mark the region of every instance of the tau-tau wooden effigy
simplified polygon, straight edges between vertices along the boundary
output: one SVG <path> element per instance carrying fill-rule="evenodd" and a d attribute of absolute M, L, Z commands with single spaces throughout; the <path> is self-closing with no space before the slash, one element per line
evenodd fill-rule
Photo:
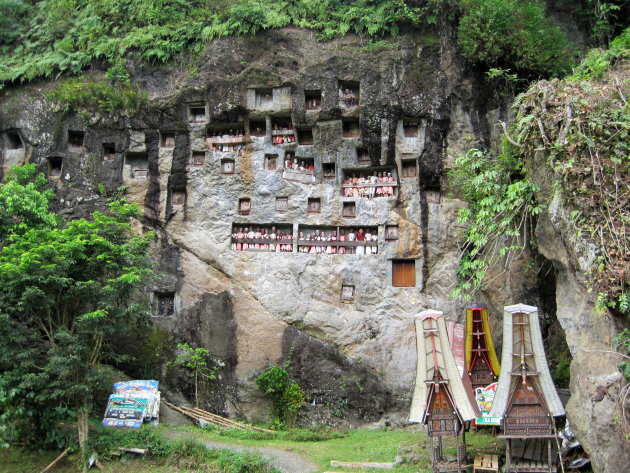
<path fill-rule="evenodd" d="M 496 381 L 500 371 L 500 367 L 493 343 L 490 328 L 487 308 L 483 305 L 468 305 L 466 308 L 466 330 L 465 341 L 466 369 L 472 385 L 473 389 L 485 387 Z"/>
<path fill-rule="evenodd" d="M 478 410 L 469 398 L 465 389 L 449 343 L 446 326 L 442 312 L 430 310 L 416 314 L 415 324 L 418 356 L 415 388 L 409 417 L 409 421 L 426 424 L 431 442 L 431 452 L 432 468 L 434 472 L 445 472 L 449 471 L 460 472 L 465 471 L 466 454 L 465 435 L 466 424 L 476 418 L 479 414 Z M 454 436 L 457 450 L 457 462 L 445 462 L 442 453 L 442 437 Z"/>
<path fill-rule="evenodd" d="M 555 462 L 552 456 L 552 443 L 556 436 L 556 417 L 563 416 L 565 412 L 550 375 L 544 350 L 538 317 L 538 311 L 536 307 L 519 304 L 505 307 L 504 318 L 502 365 L 499 381 L 490 415 L 502 417 L 501 428 L 501 436 L 506 439 L 506 461 L 504 472 L 536 473 L 556 472 Z M 536 456 L 527 458 L 526 452 L 533 450 L 534 443 L 540 451 Z M 517 447 L 523 451 L 517 452 Z"/>

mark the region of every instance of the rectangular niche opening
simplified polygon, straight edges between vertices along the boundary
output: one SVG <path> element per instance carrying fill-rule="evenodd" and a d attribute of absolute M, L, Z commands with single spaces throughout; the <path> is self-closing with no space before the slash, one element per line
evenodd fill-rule
<path fill-rule="evenodd" d="M 270 171 L 275 171 L 278 167 L 278 155 L 276 154 L 265 154 L 265 170 Z"/>
<path fill-rule="evenodd" d="M 174 292 L 156 292 L 154 296 L 157 303 L 157 316 L 170 316 L 174 315 Z"/>
<path fill-rule="evenodd" d="M 343 206 L 342 213 L 343 217 L 348 218 L 352 218 L 356 217 L 356 203 L 354 202 L 343 202 Z"/>
<path fill-rule="evenodd" d="M 235 174 L 235 161 L 232 159 L 222 159 L 221 162 L 221 170 L 223 175 L 231 175 Z"/>
<path fill-rule="evenodd" d="M 427 202 L 427 203 L 434 204 L 440 204 L 441 202 L 441 190 L 439 186 L 430 186 L 432 187 L 427 187 L 425 190 L 425 194 Z"/>
<path fill-rule="evenodd" d="M 312 145 L 314 144 L 313 133 L 312 128 L 301 128 L 303 129 L 298 129 L 298 144 L 301 145 Z"/>
<path fill-rule="evenodd" d="M 417 160 L 413 158 L 411 159 L 401 159 L 402 175 L 403 178 L 410 178 L 417 177 Z"/>
<path fill-rule="evenodd" d="M 271 108 L 273 105 L 273 90 L 270 88 L 266 88 L 262 89 L 255 89 L 255 108 Z"/>
<path fill-rule="evenodd" d="M 416 283 L 415 274 L 415 260 L 392 260 L 392 285 L 395 287 L 415 287 Z"/>
<path fill-rule="evenodd" d="M 321 209 L 321 199 L 319 198 L 308 198 L 307 212 L 310 213 L 320 213 Z"/>
<path fill-rule="evenodd" d="M 111 161 L 115 160 L 116 151 L 115 148 L 115 143 L 103 143 L 102 146 L 102 152 L 103 160 L 106 161 Z"/>
<path fill-rule="evenodd" d="M 266 137 L 266 121 L 262 120 L 252 120 L 249 125 L 250 131 L 250 136 L 257 137 Z"/>
<path fill-rule="evenodd" d="M 367 148 L 362 147 L 358 147 L 356 148 L 357 156 L 357 161 L 359 165 L 370 165 L 371 161 L 369 153 Z"/>
<path fill-rule="evenodd" d="M 359 138 L 361 134 L 358 120 L 342 120 L 343 138 Z"/>
<path fill-rule="evenodd" d="M 142 152 L 127 152 L 125 156 L 125 164 L 130 166 L 131 178 L 136 179 L 146 179 L 148 176 L 148 157 L 146 153 Z"/>
<path fill-rule="evenodd" d="M 360 94 L 360 87 L 359 82 L 349 81 L 339 81 L 339 102 L 342 107 L 348 108 L 355 107 L 359 104 Z"/>
<path fill-rule="evenodd" d="M 57 178 L 61 177 L 62 173 L 63 157 L 48 157 L 48 176 L 52 178 Z"/>
<path fill-rule="evenodd" d="M 403 123 L 403 133 L 405 138 L 417 138 L 419 135 L 419 122 L 411 120 L 404 120 Z"/>
<path fill-rule="evenodd" d="M 399 235 L 399 227 L 396 225 L 387 225 L 385 229 L 385 240 L 389 242 L 393 242 L 398 241 Z"/>
<path fill-rule="evenodd" d="M 348 302 L 354 301 L 355 286 L 351 285 L 342 285 L 341 289 L 341 293 L 340 297 L 341 301 Z"/>
<path fill-rule="evenodd" d="M 203 166 L 205 162 L 205 155 L 206 155 L 205 151 L 192 151 L 191 160 L 191 165 L 195 167 L 203 167 Z"/>
<path fill-rule="evenodd" d="M 205 123 L 207 120 L 207 112 L 205 104 L 189 104 L 189 123 Z"/>
<path fill-rule="evenodd" d="M 286 197 L 277 197 L 276 200 L 275 204 L 275 208 L 276 212 L 280 213 L 284 213 L 288 211 L 288 198 Z"/>
<path fill-rule="evenodd" d="M 82 150 L 84 146 L 84 140 L 85 132 L 80 131 L 68 130 L 68 149 L 78 151 Z"/>
<path fill-rule="evenodd" d="M 173 189 L 172 192 L 171 204 L 174 206 L 184 206 L 186 203 L 186 198 L 187 194 L 185 189 Z"/>
<path fill-rule="evenodd" d="M 305 106 L 307 110 L 316 110 L 321 108 L 322 93 L 321 90 L 304 90 L 305 98 Z"/>
<path fill-rule="evenodd" d="M 272 119 L 272 144 L 281 144 L 296 143 L 296 134 L 290 117 L 276 117 Z"/>
<path fill-rule="evenodd" d="M 247 198 L 242 198 L 240 199 L 239 200 L 239 215 L 249 215 L 251 212 L 251 199 Z"/>
<path fill-rule="evenodd" d="M 7 149 L 12 150 L 16 150 L 24 148 L 23 142 L 20 135 L 17 131 L 6 131 L 6 138 L 7 142 L 6 145 Z"/>
<path fill-rule="evenodd" d="M 225 123 L 223 124 L 217 124 L 208 128 L 206 142 L 209 149 L 215 152 L 235 152 L 241 155 L 244 149 L 246 141 L 244 131 L 243 123 Z"/>
<path fill-rule="evenodd" d="M 175 146 L 175 133 L 173 132 L 160 132 L 160 146 L 163 148 L 174 148 Z"/>
<path fill-rule="evenodd" d="M 322 165 L 323 175 L 324 179 L 329 180 L 334 180 L 336 177 L 336 167 L 335 163 L 323 163 Z"/>

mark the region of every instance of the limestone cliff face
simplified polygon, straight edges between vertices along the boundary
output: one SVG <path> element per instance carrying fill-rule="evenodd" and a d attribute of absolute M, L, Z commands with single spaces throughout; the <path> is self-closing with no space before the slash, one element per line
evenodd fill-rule
<path fill-rule="evenodd" d="M 161 275 L 155 287 L 156 323 L 182 340 L 209 348 L 225 362 L 215 393 L 207 395 L 207 407 L 226 414 L 262 417 L 267 407 L 252 379 L 271 363 L 291 362 L 292 372 L 311 401 L 310 417 L 365 422 L 387 417 L 398 421 L 406 416 L 414 379 L 415 349 L 412 320 L 415 313 L 430 307 L 444 311 L 449 320 L 463 320 L 465 303 L 451 299 L 463 230 L 455 215 L 463 204 L 443 192 L 444 172 L 460 149 L 497 142 L 496 120 L 507 113 L 483 90 L 484 83 L 468 73 L 446 39 L 416 35 L 401 36 L 393 49 L 367 50 L 355 36 L 321 44 L 306 30 L 282 29 L 248 38 L 215 40 L 199 58 L 179 69 L 136 69 L 133 77 L 150 95 L 150 106 L 137 116 L 112 122 L 104 117 L 56 113 L 42 95 L 50 83 L 5 90 L 0 115 L 3 130 L 18 132 L 25 146 L 3 151 L 3 170 L 28 161 L 37 163 L 59 191 L 58 210 L 71 218 L 105 206 L 98 187 L 111 191 L 124 184 L 128 198 L 145 208 L 144 227 L 158 232 L 155 253 Z M 319 254 L 300 251 L 299 233 L 351 231 L 363 228 L 376 235 L 377 254 Z M 288 251 L 238 251 L 231 235 L 251 226 L 293 235 Z M 393 197 L 344 197 L 342 185 L 347 177 L 391 172 Z M 496 309 L 505 303 L 536 302 L 528 288 L 534 284 L 521 274 L 523 260 L 486 302 Z M 287 157 L 314 167 L 312 176 L 285 169 Z M 392 270 L 400 260 L 406 267 L 405 286 L 394 286 Z M 352 300 L 342 296 L 343 286 L 353 286 Z M 499 327 L 501 310 L 494 310 L 493 323 Z M 239 208 L 239 201 L 249 198 L 250 210 L 245 207 Z"/>

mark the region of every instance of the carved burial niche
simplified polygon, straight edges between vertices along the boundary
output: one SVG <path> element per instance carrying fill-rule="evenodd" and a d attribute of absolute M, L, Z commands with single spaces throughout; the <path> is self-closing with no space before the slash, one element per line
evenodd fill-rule
<path fill-rule="evenodd" d="M 157 311 L 156 315 L 165 317 L 174 315 L 174 309 L 175 305 L 174 302 L 175 294 L 172 292 L 155 292 L 154 295 L 157 307 Z"/>
<path fill-rule="evenodd" d="M 316 110 L 321 108 L 322 95 L 321 90 L 304 90 L 305 98 L 305 108 L 308 110 Z"/>
<path fill-rule="evenodd" d="M 58 156 L 52 156 L 48 158 L 48 176 L 51 178 L 59 178 L 62 174 L 63 158 Z"/>
<path fill-rule="evenodd" d="M 298 144 L 301 145 L 313 145 L 314 143 L 313 133 L 312 128 L 301 128 L 297 130 L 298 136 Z"/>
<path fill-rule="evenodd" d="M 273 104 L 273 90 L 270 88 L 262 88 L 260 89 L 255 89 L 255 107 L 258 109 L 263 109 L 272 108 Z"/>
<path fill-rule="evenodd" d="M 206 142 L 209 149 L 215 152 L 235 152 L 241 155 L 244 149 L 246 139 L 245 138 L 243 123 L 223 123 L 219 124 L 216 124 L 208 128 Z"/>
<path fill-rule="evenodd" d="M 416 120 L 403 120 L 403 136 L 406 138 L 417 138 L 419 135 L 419 122 Z"/>
<path fill-rule="evenodd" d="M 275 211 L 278 213 L 286 213 L 288 210 L 288 198 L 286 197 L 277 197 L 275 203 Z"/>
<path fill-rule="evenodd" d="M 221 162 L 221 171 L 223 175 L 234 175 L 235 173 L 235 161 L 232 159 L 222 159 Z"/>
<path fill-rule="evenodd" d="M 371 165 L 371 161 L 369 153 L 367 148 L 363 147 L 357 147 L 356 149 L 357 157 L 357 161 L 359 165 Z"/>
<path fill-rule="evenodd" d="M 343 202 L 342 216 L 346 218 L 352 218 L 356 217 L 356 203 L 354 202 Z"/>
<path fill-rule="evenodd" d="M 359 104 L 360 94 L 360 87 L 359 82 L 351 81 L 339 81 L 339 103 L 341 107 L 350 108 L 355 107 Z"/>
<path fill-rule="evenodd" d="M 385 228 L 385 240 L 388 242 L 393 242 L 398 241 L 399 235 L 399 227 L 396 225 L 387 225 Z"/>
<path fill-rule="evenodd" d="M 345 138 L 360 138 L 361 134 L 360 132 L 359 121 L 355 119 L 344 119 L 342 122 L 342 136 Z"/>
<path fill-rule="evenodd" d="M 427 202 L 427 203 L 434 204 L 440 204 L 441 202 L 441 189 L 439 186 L 433 185 L 435 186 L 428 186 L 425 190 L 425 194 Z"/>
<path fill-rule="evenodd" d="M 278 169 L 278 163 L 279 159 L 277 154 L 265 154 L 265 158 L 264 164 L 265 166 L 265 170 L 270 171 L 274 171 Z"/>
<path fill-rule="evenodd" d="M 281 144 L 296 143 L 296 134 L 290 117 L 273 117 L 272 120 L 272 143 L 277 145 Z"/>
<path fill-rule="evenodd" d="M 342 285 L 340 299 L 345 302 L 350 302 L 354 301 L 355 287 L 352 285 Z"/>
<path fill-rule="evenodd" d="M 18 131 L 7 131 L 5 134 L 5 145 L 6 149 L 11 150 L 15 150 L 22 149 L 24 146 L 22 139 Z"/>
<path fill-rule="evenodd" d="M 192 104 L 189 104 L 188 109 L 188 115 L 190 123 L 206 123 L 208 114 L 207 113 L 207 107 L 205 103 L 196 103 Z"/>
<path fill-rule="evenodd" d="M 239 198 L 238 211 L 239 215 L 249 215 L 251 212 L 251 199 L 247 198 L 241 198 L 240 200 Z"/>
<path fill-rule="evenodd" d="M 266 121 L 262 120 L 251 120 L 249 123 L 250 136 L 255 137 L 266 137 Z"/>
<path fill-rule="evenodd" d="M 68 133 L 68 150 L 73 151 L 82 151 L 84 147 L 84 142 L 85 132 L 81 131 L 69 130 Z"/>
<path fill-rule="evenodd" d="M 320 213 L 321 211 L 321 199 L 319 198 L 308 198 L 307 211 L 309 213 Z"/>
<path fill-rule="evenodd" d="M 171 202 L 172 206 L 185 206 L 187 194 L 185 189 L 181 188 L 176 188 L 178 189 L 172 189 L 171 194 Z"/>
<path fill-rule="evenodd" d="M 203 167 L 203 166 L 205 162 L 205 151 L 192 151 L 191 156 L 191 165 L 194 167 Z"/>
<path fill-rule="evenodd" d="M 415 270 L 415 260 L 392 260 L 392 285 L 395 287 L 415 287 L 416 283 Z"/>
<path fill-rule="evenodd" d="M 134 179 L 146 179 L 148 176 L 148 155 L 144 152 L 127 152 L 125 156 L 125 165 L 128 165 L 130 168 L 130 177 Z"/>
<path fill-rule="evenodd" d="M 161 131 L 160 134 L 160 147 L 163 148 L 174 148 L 175 146 L 175 134 L 174 132 L 166 131 Z"/>
<path fill-rule="evenodd" d="M 322 166 L 323 176 L 325 180 L 334 180 L 336 177 L 336 167 L 335 163 L 323 163 Z"/>
<path fill-rule="evenodd" d="M 115 160 L 116 153 L 115 144 L 115 143 L 108 142 L 106 143 L 102 143 L 102 155 L 103 161 L 111 161 Z"/>
<path fill-rule="evenodd" d="M 401 160 L 402 176 L 404 178 L 412 178 L 417 177 L 417 160 L 414 158 L 406 158 Z"/>

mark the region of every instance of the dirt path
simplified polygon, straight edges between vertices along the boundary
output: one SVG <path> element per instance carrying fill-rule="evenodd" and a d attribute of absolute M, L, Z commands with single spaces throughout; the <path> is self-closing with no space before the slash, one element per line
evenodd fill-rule
<path fill-rule="evenodd" d="M 242 452 L 246 450 L 258 451 L 275 467 L 286 473 L 313 473 L 319 469 L 316 465 L 297 454 L 283 450 L 259 447 L 247 447 L 240 445 L 222 443 L 200 439 L 193 432 L 179 431 L 167 431 L 166 434 L 170 439 L 192 439 L 197 441 L 209 448 L 216 449 L 230 449 L 238 452 Z"/>

